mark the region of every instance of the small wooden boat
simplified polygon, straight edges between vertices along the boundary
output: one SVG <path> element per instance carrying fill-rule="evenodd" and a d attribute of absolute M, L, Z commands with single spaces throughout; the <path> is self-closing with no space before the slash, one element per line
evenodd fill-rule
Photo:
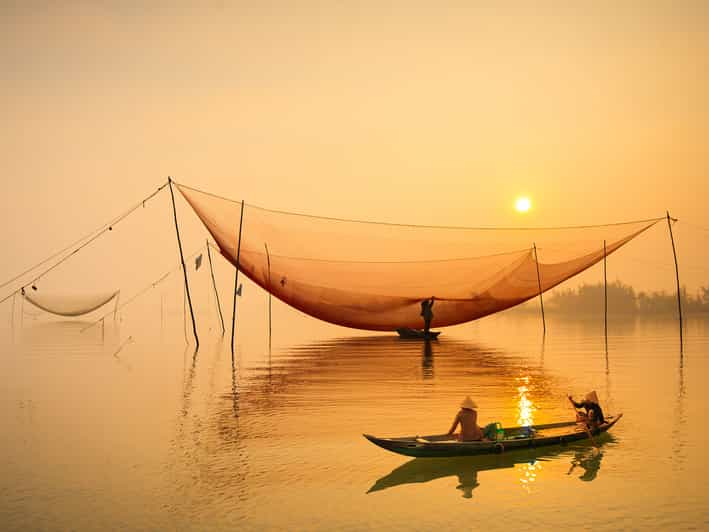
<path fill-rule="evenodd" d="M 539 461 L 547 461 L 558 457 L 563 453 L 573 453 L 572 468 L 578 466 L 584 471 L 584 475 L 595 474 L 598 470 L 603 453 L 588 453 L 592 448 L 590 440 L 582 440 L 574 445 L 573 449 L 566 445 L 552 445 L 539 448 L 525 448 L 500 454 L 455 457 L 433 460 L 426 458 L 414 458 L 400 465 L 379 479 L 368 489 L 367 494 L 407 484 L 421 484 L 448 477 L 457 477 L 459 485 L 457 489 L 464 489 L 467 485 L 472 489 L 478 485 L 477 476 L 479 472 L 511 468 L 518 464 L 529 464 Z M 610 432 L 598 437 L 599 445 L 614 441 Z"/>
<path fill-rule="evenodd" d="M 417 339 L 432 340 L 436 339 L 440 333 L 440 331 L 430 331 L 427 333 L 422 330 L 409 328 L 400 328 L 396 330 L 400 337 L 404 339 Z"/>
<path fill-rule="evenodd" d="M 584 426 L 574 421 L 526 427 L 513 427 L 505 430 L 504 438 L 494 441 L 480 441 L 462 442 L 452 439 L 450 435 L 415 436 L 392 438 L 379 438 L 364 433 L 364 437 L 376 445 L 395 453 L 415 457 L 453 457 L 500 453 L 510 450 L 524 448 L 532 448 L 576 441 L 589 438 Z M 607 422 L 591 430 L 592 434 L 596 435 L 607 431 L 621 419 L 623 414 L 607 417 Z"/>

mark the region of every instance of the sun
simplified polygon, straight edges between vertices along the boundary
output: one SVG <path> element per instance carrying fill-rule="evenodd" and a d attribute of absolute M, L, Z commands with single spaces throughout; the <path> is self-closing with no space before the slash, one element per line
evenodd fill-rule
<path fill-rule="evenodd" d="M 532 205 L 531 201 L 528 197 L 522 196 L 515 199 L 515 208 L 518 212 L 522 213 L 526 213 L 530 210 Z"/>

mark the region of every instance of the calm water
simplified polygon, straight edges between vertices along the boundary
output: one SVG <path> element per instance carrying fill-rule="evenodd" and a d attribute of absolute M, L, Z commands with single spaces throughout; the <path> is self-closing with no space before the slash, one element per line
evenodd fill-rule
<path fill-rule="evenodd" d="M 148 320 L 134 316 L 80 333 L 85 324 L 28 316 L 3 323 L 0 400 L 0 515 L 3 529 L 326 529 L 414 529 L 534 526 L 606 529 L 699 529 L 709 527 L 709 463 L 705 458 L 707 431 L 709 321 L 689 320 L 684 357 L 680 357 L 676 322 L 641 319 L 611 324 L 608 357 L 605 352 L 602 320 L 572 321 L 551 317 L 544 343 L 537 317 L 500 316 L 448 330 L 429 348 L 387 335 L 369 335 L 317 323 L 281 309 L 274 319 L 274 343 L 270 353 L 262 314 L 241 319 L 234 367 L 226 338 L 221 340 L 213 314 L 201 323 L 202 347 L 196 355 L 185 345 L 181 312 Z M 364 432 L 385 436 L 446 432 L 464 394 L 478 401 L 481 422 L 498 421 L 507 426 L 527 421 L 538 423 L 572 419 L 566 394 L 580 395 L 596 388 L 607 413 L 625 413 L 622 421 L 600 441 L 603 450 L 597 458 L 585 444 L 470 459 L 410 459 L 379 449 L 360 436 Z"/>

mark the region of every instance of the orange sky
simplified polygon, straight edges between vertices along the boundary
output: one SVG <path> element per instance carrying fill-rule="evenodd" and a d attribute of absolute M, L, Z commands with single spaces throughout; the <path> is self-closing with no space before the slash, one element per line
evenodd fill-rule
<path fill-rule="evenodd" d="M 0 222 L 5 261 L 0 265 L 1 281 L 100 224 L 158 186 L 168 174 L 185 183 L 264 206 L 334 216 L 441 225 L 538 225 L 596 223 L 660 216 L 668 209 L 681 220 L 677 228 L 683 281 L 691 288 L 709 282 L 706 247 L 709 224 L 706 208 L 709 161 L 709 8 L 705 2 L 647 2 L 640 8 L 608 1 L 575 8 L 564 2 L 510 2 L 504 7 L 459 7 L 463 3 L 349 2 L 329 6 L 314 2 L 193 5 L 145 8 L 139 4 L 75 2 L 61 7 L 34 1 L 0 9 L 0 94 L 4 103 L 0 163 L 3 188 Z M 656 288 L 672 289 L 671 254 L 664 230 L 657 230 L 625 253 L 621 251 L 610 276 Z M 513 211 L 514 198 L 521 193 L 532 196 L 535 209 L 524 217 Z M 162 208 L 147 220 L 172 238 L 168 211 Z M 174 262 L 174 241 L 168 241 L 168 262 Z M 153 237 L 152 228 L 132 237 Z M 203 238 L 194 227 L 187 237 Z"/>

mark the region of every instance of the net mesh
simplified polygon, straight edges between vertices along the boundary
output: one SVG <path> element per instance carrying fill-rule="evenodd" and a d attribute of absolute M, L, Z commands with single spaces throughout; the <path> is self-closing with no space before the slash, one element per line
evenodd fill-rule
<path fill-rule="evenodd" d="M 556 228 L 470 228 L 397 225 L 327 218 L 270 210 L 245 204 L 239 267 L 248 278 L 286 303 L 314 317 L 339 325 L 368 330 L 388 330 L 423 327 L 420 301 L 435 296 L 431 326 L 437 327 L 464 323 L 517 305 L 549 289 L 603 260 L 605 239 L 607 255 L 612 253 L 663 218 L 605 225 Z M 179 184 L 180 191 L 213 236 L 225 258 L 236 265 L 241 203 Z"/>

